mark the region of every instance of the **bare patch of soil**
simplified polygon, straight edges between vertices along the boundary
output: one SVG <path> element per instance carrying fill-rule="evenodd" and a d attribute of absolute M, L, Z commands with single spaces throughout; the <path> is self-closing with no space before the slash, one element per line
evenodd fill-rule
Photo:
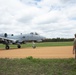
<path fill-rule="evenodd" d="M 25 58 L 31 56 L 35 58 L 74 58 L 74 55 L 72 51 L 72 46 L 62 46 L 58 47 L 59 46 L 55 47 L 38 47 L 34 49 L 32 48 L 28 48 L 16 49 L 2 50 L 0 48 L 0 58 Z"/>

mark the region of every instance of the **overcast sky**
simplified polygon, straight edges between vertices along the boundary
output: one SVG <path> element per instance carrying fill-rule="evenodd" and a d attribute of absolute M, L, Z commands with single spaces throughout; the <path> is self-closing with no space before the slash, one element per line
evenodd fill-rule
<path fill-rule="evenodd" d="M 17 34 L 21 33 L 26 34 L 26 33 L 35 32 L 39 33 L 39 34 L 49 38 L 54 38 L 58 37 L 63 38 L 73 38 L 75 33 L 76 33 L 76 0 L 0 0 L 0 33 L 9 33 L 13 34 L 11 33 Z"/>

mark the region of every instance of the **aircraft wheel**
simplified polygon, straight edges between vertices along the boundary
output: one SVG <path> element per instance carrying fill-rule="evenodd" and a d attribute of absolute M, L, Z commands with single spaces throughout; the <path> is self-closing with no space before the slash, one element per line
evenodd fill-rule
<path fill-rule="evenodd" d="M 8 50 L 10 48 L 9 45 L 5 45 L 7 46 L 4 48 Z"/>
<path fill-rule="evenodd" d="M 21 45 L 16 46 L 19 48 L 21 48 Z"/>
<path fill-rule="evenodd" d="M 37 47 L 35 46 L 31 46 L 35 49 Z"/>

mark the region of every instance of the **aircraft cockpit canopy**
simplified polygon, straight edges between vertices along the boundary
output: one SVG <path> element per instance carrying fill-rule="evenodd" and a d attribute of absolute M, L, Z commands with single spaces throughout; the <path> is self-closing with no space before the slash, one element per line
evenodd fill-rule
<path fill-rule="evenodd" d="M 35 32 L 31 32 L 30 34 L 35 35 L 39 35 L 37 32 L 33 33 Z"/>

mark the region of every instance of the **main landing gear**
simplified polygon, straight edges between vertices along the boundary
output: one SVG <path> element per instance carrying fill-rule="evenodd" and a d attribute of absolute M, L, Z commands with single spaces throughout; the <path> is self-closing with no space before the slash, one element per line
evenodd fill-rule
<path fill-rule="evenodd" d="M 5 49 L 9 50 L 8 49 L 10 48 L 9 45 L 6 44 Z"/>
<path fill-rule="evenodd" d="M 10 47 L 7 43 L 5 46 L 6 51 L 7 50 L 11 48 Z M 17 48 L 21 48 L 21 45 L 17 45 Z"/>
<path fill-rule="evenodd" d="M 19 42 L 17 42 L 17 48 L 21 48 L 21 46 Z"/>
<path fill-rule="evenodd" d="M 5 40 L 4 42 L 5 46 L 5 48 L 7 51 L 10 47 L 9 46 L 9 41 Z"/>
<path fill-rule="evenodd" d="M 6 50 L 10 49 L 9 43 L 6 39 L 6 41 L 4 41 L 5 47 Z M 15 44 L 17 44 L 17 48 L 21 48 L 21 46 L 19 42 L 17 43 Z"/>
<path fill-rule="evenodd" d="M 19 44 L 16 46 L 19 48 L 21 48 L 21 45 Z"/>

